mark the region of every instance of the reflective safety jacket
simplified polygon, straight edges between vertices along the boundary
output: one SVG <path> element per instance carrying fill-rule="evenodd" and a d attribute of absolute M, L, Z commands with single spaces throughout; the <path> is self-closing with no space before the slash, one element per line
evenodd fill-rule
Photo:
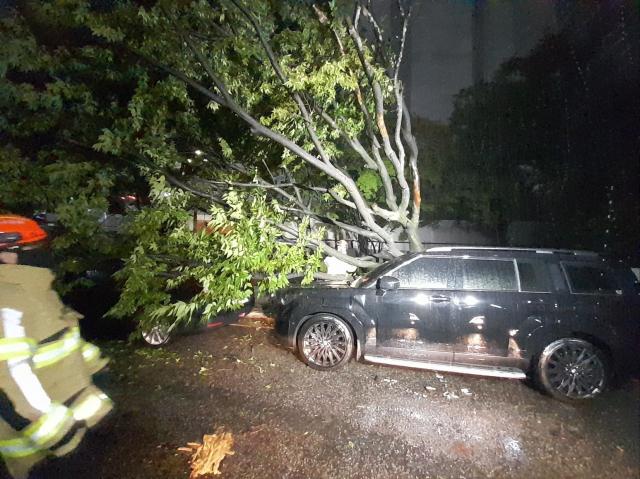
<path fill-rule="evenodd" d="M 78 326 L 79 314 L 65 307 L 51 287 L 53 276 L 50 270 L 21 265 L 0 265 L 0 394 L 0 453 L 10 473 L 16 477 L 26 477 L 30 468 L 48 454 L 62 455 L 72 451 L 80 441 L 87 428 L 95 424 L 111 410 L 111 400 L 93 384 L 90 376 L 107 364 L 97 347 L 82 340 Z"/>

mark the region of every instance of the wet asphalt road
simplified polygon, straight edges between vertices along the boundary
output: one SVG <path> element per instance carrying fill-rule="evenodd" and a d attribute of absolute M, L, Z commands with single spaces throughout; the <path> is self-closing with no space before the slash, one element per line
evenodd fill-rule
<path fill-rule="evenodd" d="M 109 421 L 87 435 L 81 447 L 69 457 L 53 460 L 33 470 L 32 478 L 186 478 L 189 474 L 187 457 L 176 449 L 222 427 L 233 434 L 235 454 L 223 460 L 221 478 L 475 478 L 486 477 L 569 478 L 640 478 L 640 388 L 637 382 L 587 404 L 569 405 L 550 399 L 521 382 L 410 370 L 352 362 L 335 373 L 322 373 L 306 367 L 267 330 L 232 326 L 198 335 L 182 337 L 163 350 L 142 349 L 115 342 L 104 346 L 113 359 L 109 370 L 98 379 L 118 406 Z"/>

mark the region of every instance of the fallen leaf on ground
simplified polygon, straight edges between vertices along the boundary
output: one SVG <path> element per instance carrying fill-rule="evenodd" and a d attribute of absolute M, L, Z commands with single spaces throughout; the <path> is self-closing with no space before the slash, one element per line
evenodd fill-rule
<path fill-rule="evenodd" d="M 473 449 L 468 445 L 460 441 L 456 441 L 451 445 L 450 450 L 455 456 L 462 458 L 468 458 L 474 455 Z"/>
<path fill-rule="evenodd" d="M 445 391 L 442 395 L 448 399 L 459 399 L 459 396 L 454 393 L 449 391 Z"/>
<path fill-rule="evenodd" d="M 261 425 L 256 427 L 254 427 L 245 434 L 255 434 L 262 431 L 267 426 L 264 424 Z"/>
<path fill-rule="evenodd" d="M 190 479 L 194 479 L 211 474 L 217 475 L 221 474 L 219 468 L 222 461 L 226 456 L 235 454 L 232 450 L 233 444 L 233 437 L 231 433 L 225 432 L 219 430 L 216 434 L 204 435 L 202 444 L 193 442 L 186 445 L 188 446 L 178 448 L 178 451 L 191 454 L 190 464 L 191 468 Z"/>

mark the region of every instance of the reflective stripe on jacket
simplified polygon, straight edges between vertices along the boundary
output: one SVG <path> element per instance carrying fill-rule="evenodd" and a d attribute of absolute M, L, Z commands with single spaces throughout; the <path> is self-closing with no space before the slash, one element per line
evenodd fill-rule
<path fill-rule="evenodd" d="M 112 403 L 106 395 L 92 384 L 91 375 L 107 364 L 97 347 L 82 340 L 77 324 L 78 314 L 64 307 L 51 287 L 53 276 L 48 270 L 16 265 L 0 265 L 0 388 L 9 399 L 18 417 L 32 421 L 21 430 L 14 429 L 0 417 L 0 453 L 12 475 L 19 477 L 26 476 L 34 463 L 50 454 L 61 455 L 71 451 L 80 441 L 86 429 L 101 420 L 112 409 Z"/>

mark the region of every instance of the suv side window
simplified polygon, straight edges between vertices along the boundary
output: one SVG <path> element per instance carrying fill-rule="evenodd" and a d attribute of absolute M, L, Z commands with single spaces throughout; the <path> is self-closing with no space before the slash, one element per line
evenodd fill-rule
<path fill-rule="evenodd" d="M 607 268 L 603 266 L 571 263 L 564 263 L 564 268 L 568 277 L 572 292 L 586 294 L 616 294 L 620 289 L 612 272 Z"/>
<path fill-rule="evenodd" d="M 551 292 L 551 283 L 547 266 L 544 262 L 526 259 L 517 259 L 517 265 L 520 281 L 521 291 L 528 292 Z"/>
<path fill-rule="evenodd" d="M 400 288 L 421 289 L 447 289 L 453 287 L 453 260 L 449 258 L 426 258 L 422 257 L 417 259 L 406 265 L 401 267 L 391 274 L 400 281 Z"/>
<path fill-rule="evenodd" d="M 502 260 L 462 259 L 462 289 L 475 290 L 517 291 L 517 282 L 513 260 Z"/>

